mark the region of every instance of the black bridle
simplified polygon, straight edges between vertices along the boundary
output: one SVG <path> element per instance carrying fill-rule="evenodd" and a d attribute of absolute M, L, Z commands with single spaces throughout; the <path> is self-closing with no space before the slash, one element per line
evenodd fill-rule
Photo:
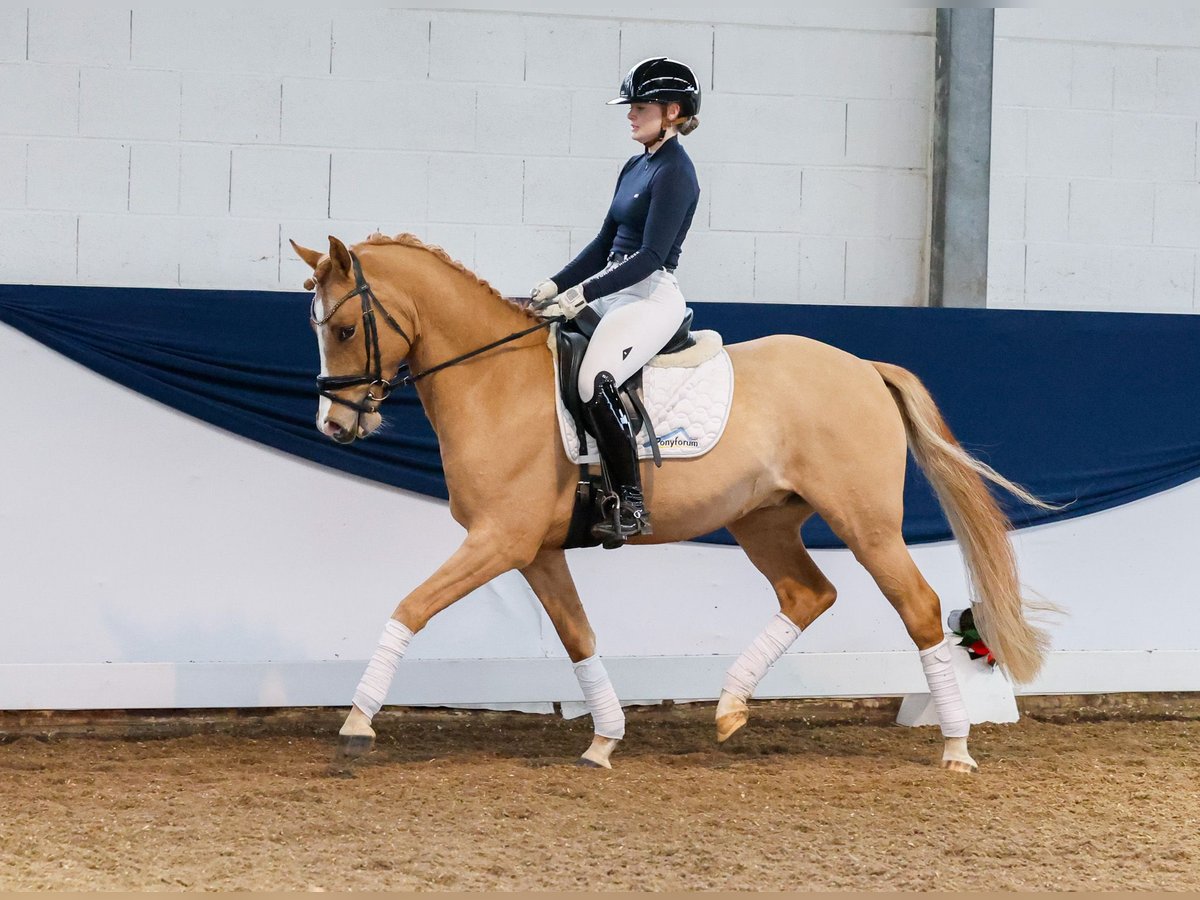
<path fill-rule="evenodd" d="M 397 387 L 406 387 L 441 370 L 457 364 L 558 322 L 564 321 L 564 317 L 551 317 L 530 328 L 514 333 L 484 346 L 434 366 L 420 373 L 413 373 L 407 364 L 401 365 L 392 380 L 384 379 L 382 369 L 383 364 L 375 315 L 376 308 L 391 328 L 405 339 L 410 351 L 414 342 L 376 296 L 365 278 L 357 255 L 350 252 L 356 283 L 355 287 L 337 301 L 323 318 L 317 318 L 317 298 L 314 294 L 310 314 L 310 322 L 315 327 L 325 326 L 342 306 L 353 297 L 361 297 L 363 330 L 366 358 L 366 371 L 361 375 L 329 376 L 319 375 L 315 381 L 321 396 L 362 413 L 376 413 L 379 404 L 386 400 Z M 367 385 L 366 400 L 372 405 L 350 401 L 337 395 L 335 391 Z"/>

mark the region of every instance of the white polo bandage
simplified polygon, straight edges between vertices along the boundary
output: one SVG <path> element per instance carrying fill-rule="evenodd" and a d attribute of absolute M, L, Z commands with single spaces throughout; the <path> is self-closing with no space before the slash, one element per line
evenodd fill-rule
<path fill-rule="evenodd" d="M 593 719 L 595 734 L 602 737 L 617 739 L 623 739 L 625 731 L 625 719 L 620 703 L 601 659 L 597 656 L 593 656 L 574 664 L 574 671 L 584 696 L 587 707 Z"/>
<path fill-rule="evenodd" d="M 395 674 L 398 663 L 404 654 L 414 633 L 396 619 L 389 619 L 380 638 L 379 645 L 365 671 L 354 695 L 353 702 L 368 718 L 373 718 L 383 704 Z"/>
<path fill-rule="evenodd" d="M 947 738 L 968 737 L 970 723 L 969 717 L 963 701 L 952 664 L 952 648 L 945 638 L 940 644 L 919 652 L 920 658 L 933 700 L 943 736 Z"/>
<path fill-rule="evenodd" d="M 764 630 L 731 666 L 726 675 L 723 690 L 743 700 L 749 700 L 757 686 L 770 667 L 787 650 L 800 634 L 800 628 L 780 611 L 772 619 Z"/>

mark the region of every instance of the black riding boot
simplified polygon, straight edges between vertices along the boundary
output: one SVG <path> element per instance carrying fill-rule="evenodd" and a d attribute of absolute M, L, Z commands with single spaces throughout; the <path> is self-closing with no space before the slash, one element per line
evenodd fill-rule
<path fill-rule="evenodd" d="M 593 535 L 610 548 L 618 546 L 632 535 L 652 533 L 642 494 L 636 440 L 628 415 L 618 396 L 613 377 L 608 371 L 596 375 L 593 399 L 585 404 L 585 410 L 591 430 L 597 441 L 610 487 L 617 496 L 620 508 L 593 527 Z"/>

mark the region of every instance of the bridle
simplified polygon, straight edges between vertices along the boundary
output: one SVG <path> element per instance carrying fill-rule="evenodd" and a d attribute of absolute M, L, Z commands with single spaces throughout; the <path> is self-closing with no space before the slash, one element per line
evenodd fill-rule
<path fill-rule="evenodd" d="M 363 334 L 366 354 L 366 371 L 361 375 L 328 376 L 320 375 L 316 378 L 316 384 L 320 395 L 335 403 L 349 407 L 361 413 L 374 413 L 382 402 L 388 398 L 397 387 L 406 387 L 441 370 L 460 363 L 504 344 L 563 321 L 564 317 L 551 317 L 530 328 L 509 335 L 487 345 L 434 366 L 420 373 L 413 373 L 407 364 L 401 365 L 392 379 L 384 379 L 382 371 L 383 362 L 379 342 L 379 333 L 375 315 L 376 308 L 390 327 L 404 339 L 410 351 L 415 343 L 376 296 L 363 274 L 361 264 L 356 254 L 350 253 L 356 283 L 354 288 L 334 303 L 324 318 L 317 318 L 317 298 L 314 294 L 310 311 L 310 323 L 315 327 L 326 325 L 344 304 L 356 296 L 361 297 Z M 339 396 L 335 391 L 367 385 L 366 402 L 358 403 Z"/>

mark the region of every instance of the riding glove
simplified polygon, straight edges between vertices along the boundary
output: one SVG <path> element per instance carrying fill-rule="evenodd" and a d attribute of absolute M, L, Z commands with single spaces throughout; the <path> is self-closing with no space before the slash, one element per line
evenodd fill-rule
<path fill-rule="evenodd" d="M 547 279 L 539 283 L 531 292 L 530 299 L 531 297 L 530 305 L 535 309 L 542 309 L 553 300 L 558 293 L 558 288 L 554 281 Z"/>
<path fill-rule="evenodd" d="M 569 320 L 575 318 L 587 305 L 581 286 L 575 286 L 558 295 L 542 314 L 547 317 L 551 317 L 559 314 Z"/>

